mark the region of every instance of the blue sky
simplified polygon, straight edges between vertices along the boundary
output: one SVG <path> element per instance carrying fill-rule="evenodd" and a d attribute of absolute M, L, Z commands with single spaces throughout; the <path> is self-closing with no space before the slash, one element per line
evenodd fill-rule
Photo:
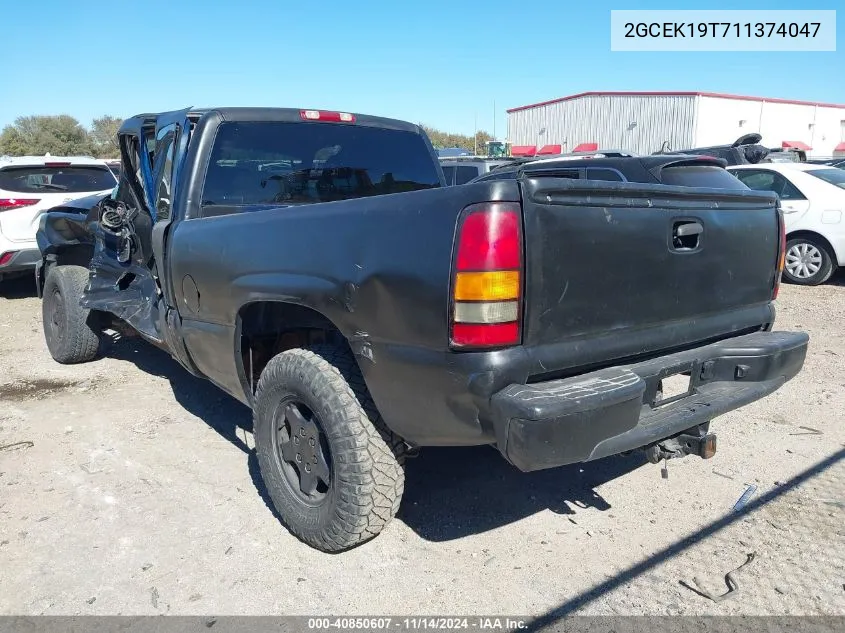
<path fill-rule="evenodd" d="M 845 7 L 840 0 L 743 2 L 618 2 L 555 0 L 424 0 L 275 0 L 207 1 L 194 0 L 100 1 L 39 0 L 34 10 L 31 3 L 10 0 L 2 4 L 3 44 L 0 60 L 0 127 L 28 114 L 71 114 L 87 125 L 93 117 L 108 113 L 118 116 L 191 106 L 242 105 L 306 107 L 355 111 L 427 123 L 448 131 L 471 133 L 477 115 L 478 127 L 492 132 L 495 100 L 496 132 L 505 136 L 507 108 L 590 90 L 696 90 L 845 103 Z M 610 51 L 610 9 L 660 9 L 664 8 L 838 9 L 837 53 L 639 53 Z"/>

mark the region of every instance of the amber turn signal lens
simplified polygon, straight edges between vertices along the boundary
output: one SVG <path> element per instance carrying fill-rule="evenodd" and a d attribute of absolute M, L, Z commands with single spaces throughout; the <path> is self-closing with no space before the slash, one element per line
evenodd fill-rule
<path fill-rule="evenodd" d="M 486 272 L 457 272 L 454 294 L 455 301 L 496 301 L 517 299 L 519 295 L 520 280 L 519 271 L 490 271 Z"/>

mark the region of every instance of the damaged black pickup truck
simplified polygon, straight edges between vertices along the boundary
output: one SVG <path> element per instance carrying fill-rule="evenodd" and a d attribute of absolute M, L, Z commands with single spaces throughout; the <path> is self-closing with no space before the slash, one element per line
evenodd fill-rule
<path fill-rule="evenodd" d="M 739 182 L 721 189 L 661 184 L 661 175 L 686 171 L 696 183 L 723 164 L 701 156 L 629 157 L 650 174 L 646 183 L 573 178 L 529 163 L 513 178 L 447 188 L 429 139 L 417 125 L 375 117 L 317 110 L 220 108 L 140 115 L 125 121 L 119 133 L 122 167 L 116 191 L 84 215 L 67 210 L 45 214 L 37 236 L 43 259 L 37 273 L 47 347 L 56 362 L 77 364 L 97 357 L 104 330 L 131 327 L 147 341 L 169 352 L 188 372 L 206 378 L 251 408 L 260 473 L 280 515 L 293 534 L 322 551 L 341 551 L 377 535 L 397 512 L 403 490 L 405 458 L 422 446 L 494 445 L 515 467 L 529 472 L 644 448 L 652 461 L 693 454 L 710 458 L 716 447 L 709 420 L 770 394 L 801 371 L 808 342 L 806 333 L 772 332 L 783 257 L 783 226 L 775 195 L 749 190 Z"/>

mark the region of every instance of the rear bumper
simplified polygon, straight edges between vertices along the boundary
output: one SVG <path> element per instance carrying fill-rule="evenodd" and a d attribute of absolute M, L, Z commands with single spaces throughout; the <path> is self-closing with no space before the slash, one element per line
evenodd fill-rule
<path fill-rule="evenodd" d="M 9 252 L 13 253 L 10 259 L 4 264 L 0 265 L 0 275 L 8 273 L 34 270 L 37 263 L 41 261 L 41 254 L 39 248 L 26 248 L 19 250 L 15 250 L 6 243 L 4 247 L 0 249 L 0 257 Z"/>
<path fill-rule="evenodd" d="M 809 338 L 805 333 L 779 332 L 757 332 L 751 334 L 635 364 L 608 368 L 575 377 L 527 385 L 511 385 L 493 395 L 492 404 L 498 448 L 508 460 L 521 470 L 531 471 L 591 460 L 639 448 L 671 436 L 770 394 L 797 374 L 803 366 Z M 665 400 L 658 406 L 654 402 L 660 380 L 680 372 L 690 372 L 690 390 L 688 394 Z"/>

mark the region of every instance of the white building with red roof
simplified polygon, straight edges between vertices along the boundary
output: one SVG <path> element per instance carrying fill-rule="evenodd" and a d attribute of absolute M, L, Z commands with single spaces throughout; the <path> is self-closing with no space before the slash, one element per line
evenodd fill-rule
<path fill-rule="evenodd" d="M 787 148 L 804 150 L 810 158 L 845 155 L 845 105 L 784 99 L 702 92 L 585 92 L 542 102 L 508 109 L 508 139 L 515 154 L 538 153 L 542 154 L 609 149 L 620 149 L 649 155 L 667 146 L 671 150 L 729 144 L 748 133 L 762 134 L 761 143 L 771 148 Z"/>

